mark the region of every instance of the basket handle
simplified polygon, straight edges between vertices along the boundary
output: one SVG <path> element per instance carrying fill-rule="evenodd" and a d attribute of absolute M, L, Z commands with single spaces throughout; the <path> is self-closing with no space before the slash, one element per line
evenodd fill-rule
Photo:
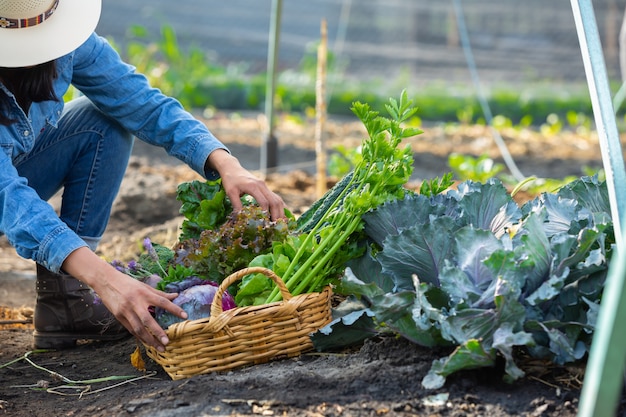
<path fill-rule="evenodd" d="M 286 302 L 290 300 L 292 296 L 282 279 L 271 270 L 263 267 L 249 267 L 237 271 L 225 278 L 219 286 L 211 305 L 211 317 L 216 317 L 223 312 L 222 300 L 224 292 L 234 283 L 247 275 L 261 273 L 272 279 L 279 289 L 283 299 Z"/>

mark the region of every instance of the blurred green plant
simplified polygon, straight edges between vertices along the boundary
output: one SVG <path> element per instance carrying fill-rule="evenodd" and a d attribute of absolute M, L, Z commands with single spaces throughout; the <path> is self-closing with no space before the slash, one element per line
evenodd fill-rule
<path fill-rule="evenodd" d="M 566 113 L 566 119 L 569 125 L 578 135 L 587 137 L 591 133 L 593 125 L 592 118 L 582 112 L 570 111 Z"/>
<path fill-rule="evenodd" d="M 448 164 L 452 171 L 456 176 L 459 181 L 463 181 L 470 180 L 483 183 L 487 181 L 490 178 L 496 177 L 504 170 L 504 165 L 496 162 L 487 155 L 482 155 L 478 157 L 474 157 L 469 155 L 465 155 L 458 153 L 451 153 L 448 158 Z"/>
<path fill-rule="evenodd" d="M 550 178 L 535 178 L 526 185 L 523 189 L 530 194 L 539 194 L 544 192 L 551 193 L 555 192 L 565 185 L 581 177 L 574 175 L 570 175 L 560 179 Z M 582 176 L 588 176 L 590 177 L 597 176 L 598 180 L 602 182 L 606 180 L 605 171 L 602 169 L 596 169 L 586 166 L 582 166 Z"/>
<path fill-rule="evenodd" d="M 503 171 L 504 165 L 495 162 L 486 155 L 482 155 L 476 158 L 472 156 L 454 153 L 448 157 L 448 164 L 452 171 L 460 182 L 470 180 L 478 182 L 485 183 L 491 178 L 498 178 L 505 184 L 514 189 L 514 193 L 523 191 L 531 195 L 538 195 L 542 193 L 553 193 L 557 191 L 565 185 L 580 177 L 572 174 L 561 178 L 547 178 L 529 177 L 520 182 L 507 173 Z M 598 169 L 587 166 L 581 167 L 582 175 L 590 177 L 597 176 L 599 181 L 605 181 L 606 178 L 604 169 Z"/>
<path fill-rule="evenodd" d="M 553 136 L 559 134 L 563 129 L 563 123 L 560 117 L 556 113 L 552 113 L 547 116 L 546 121 L 540 127 L 540 131 L 543 135 L 548 136 Z"/>
<path fill-rule="evenodd" d="M 198 48 L 182 49 L 171 26 L 164 25 L 159 36 L 155 36 L 142 27 L 137 25 L 129 28 L 130 40 L 121 55 L 141 72 L 147 75 L 153 85 L 168 94 L 178 98 L 186 108 L 204 108 L 210 106 L 222 109 L 237 110 L 259 110 L 265 101 L 265 73 L 250 73 L 247 63 L 223 66 L 211 61 L 208 55 Z M 542 85 L 531 91 L 522 91 L 514 86 L 495 88 L 487 99 L 494 114 L 505 115 L 513 127 L 530 126 L 534 120 L 547 120 L 546 127 L 553 130 L 558 127 L 547 119 L 553 114 L 560 119 L 572 119 L 576 115 L 576 121 L 568 123 L 581 127 L 590 125 L 587 120 L 591 120 L 592 110 L 586 86 L 582 82 L 580 88 L 569 88 L 566 95 L 560 88 Z M 421 119 L 440 122 L 484 123 L 480 105 L 473 91 L 465 86 L 434 83 L 410 95 L 414 102 L 419 104 L 417 114 Z M 336 57 L 330 54 L 329 93 L 327 100 L 327 113 L 352 116 L 350 109 L 354 101 L 368 102 L 373 109 L 382 111 L 389 95 L 389 80 L 353 80 L 340 76 L 343 72 Z M 286 70 L 279 74 L 276 95 L 277 110 L 288 112 L 306 112 L 315 107 L 315 81 L 314 70 L 316 62 L 315 51 L 318 43 L 310 43 L 304 53 L 298 68 Z M 624 109 L 620 109 L 620 115 L 624 115 Z"/>
<path fill-rule="evenodd" d="M 347 174 L 362 160 L 361 147 L 347 147 L 343 145 L 338 145 L 332 149 L 328 159 L 327 168 L 329 175 L 339 178 L 343 177 Z"/>
<path fill-rule="evenodd" d="M 457 110 L 457 115 L 458 121 L 462 124 L 470 124 L 473 122 L 474 118 L 474 108 L 471 106 L 466 106 Z"/>
<path fill-rule="evenodd" d="M 240 82 L 245 73 L 246 66 L 242 64 L 225 67 L 213 64 L 206 53 L 199 48 L 192 46 L 185 50 L 180 46 L 174 29 L 168 25 L 164 25 L 161 29 L 160 37 L 156 38 L 143 27 L 135 24 L 129 31 L 131 38 L 122 54 L 128 62 L 135 66 L 139 72 L 146 75 L 151 85 L 159 89 L 168 95 L 175 97 L 187 108 L 203 108 L 214 104 L 214 98 L 210 93 L 212 85 L 222 85 L 221 90 L 227 93 L 236 93 L 234 87 L 241 91 L 244 84 Z M 253 100 L 255 104 L 259 101 Z"/>

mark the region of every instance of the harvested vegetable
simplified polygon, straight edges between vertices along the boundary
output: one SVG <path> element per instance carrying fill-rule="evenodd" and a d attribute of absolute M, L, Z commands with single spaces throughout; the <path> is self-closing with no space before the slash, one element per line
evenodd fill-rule
<path fill-rule="evenodd" d="M 363 215 L 382 204 L 403 198 L 408 191 L 405 187 L 413 170 L 412 146 L 399 147 L 402 141 L 422 132 L 419 128 L 407 126 L 417 110 L 403 91 L 399 102 L 392 98 L 386 107 L 389 117 L 382 117 L 368 105 L 356 102 L 351 109 L 364 124 L 368 135 L 361 147 L 362 156 L 352 171 L 348 174 L 296 221 L 289 212 L 286 219 L 271 221 L 265 212 L 249 200 L 240 212 L 234 213 L 219 181 L 195 182 L 179 185 L 177 199 L 183 203 L 181 210 L 185 217 L 179 242 L 174 254 L 159 248 L 168 261 L 164 263 L 153 245 L 146 246 L 147 254 L 143 255 L 151 265 L 149 271 L 163 277 L 156 288 L 164 290 L 170 284 L 194 276 L 219 283 L 234 271 L 250 266 L 262 266 L 271 270 L 281 277 L 292 295 L 315 292 L 330 284 L 335 284 L 342 275 L 349 260 L 357 258 L 363 254 Z M 275 285 L 265 275 L 247 276 L 229 290 L 239 306 L 264 304 L 279 301 L 282 297 Z"/>
<path fill-rule="evenodd" d="M 238 270 L 247 267 L 251 260 L 258 255 L 271 251 L 273 242 L 282 242 L 294 225 L 287 219 L 270 220 L 268 214 L 257 205 L 244 206 L 238 213 L 231 213 L 227 216 L 226 221 L 216 228 L 203 230 L 197 239 L 190 239 L 183 241 L 179 244 L 179 250 L 183 250 L 185 257 L 179 262 L 193 270 L 195 274 L 204 278 L 219 282 L 229 275 Z"/>
<path fill-rule="evenodd" d="M 221 185 L 221 180 L 209 181 L 204 182 L 196 180 L 184 183 L 178 185 L 177 194 L 177 199 L 182 203 L 180 211 L 185 218 L 181 226 L 181 234 L 179 239 L 183 240 L 197 238 L 203 230 L 211 230 L 216 228 L 223 223 L 228 215 L 232 211 L 232 207 Z"/>
<path fill-rule="evenodd" d="M 423 132 L 416 127 L 403 127 L 417 111 L 403 91 L 399 102 L 392 98 L 386 106 L 389 118 L 381 116 L 368 105 L 357 102 L 353 104 L 352 110 L 364 124 L 368 134 L 362 145 L 362 158 L 352 171 L 317 204 L 312 206 L 313 213 L 305 212 L 299 228 L 306 235 L 303 241 L 297 241 L 299 247 L 292 247 L 294 253 L 286 270 L 282 271 L 273 270 L 281 276 L 292 295 L 317 291 L 337 279 L 343 271 L 348 260 L 359 256 L 363 252 L 356 244 L 364 224 L 362 218 L 363 214 L 386 202 L 393 201 L 403 197 L 407 191 L 404 186 L 408 181 L 412 172 L 413 157 L 410 145 L 400 148 L 401 141 Z M 282 298 L 276 287 L 264 302 L 267 303 L 277 301 Z"/>
<path fill-rule="evenodd" d="M 371 241 L 370 249 L 362 257 L 351 262 L 337 292 L 349 295 L 353 304 L 345 319 L 338 318 L 313 340 L 319 350 L 338 347 L 347 332 L 354 337 L 357 332 L 366 338 L 377 332 L 393 332 L 423 346 L 456 346 L 451 354 L 434 362 L 422 385 L 427 388 L 441 388 L 449 375 L 461 370 L 493 366 L 500 357 L 505 363 L 505 380 L 509 382 L 524 377 L 524 371 L 517 366 L 515 351 L 523 351 L 528 356 L 561 364 L 574 363 L 589 353 L 605 280 L 615 241 L 606 182 L 599 182 L 597 177 L 584 177 L 568 184 L 553 194 L 545 193 L 519 207 L 499 180 L 492 179 L 484 184 L 469 181 L 459 184 L 458 189 L 429 198 L 421 195 L 411 196 L 382 206 L 364 216 L 366 234 Z"/>
<path fill-rule="evenodd" d="M 187 312 L 188 316 L 188 320 L 194 320 L 209 317 L 211 312 L 211 305 L 218 288 L 218 284 L 214 282 L 199 279 L 192 276 L 187 284 L 172 287 L 172 289 L 177 289 L 184 288 L 173 301 L 174 304 L 179 306 Z M 166 330 L 170 325 L 184 321 L 185 320 L 176 316 L 161 308 L 155 308 L 155 317 L 158 323 Z M 223 310 L 228 310 L 236 307 L 234 299 L 228 292 L 224 292 L 222 300 L 222 306 Z"/>

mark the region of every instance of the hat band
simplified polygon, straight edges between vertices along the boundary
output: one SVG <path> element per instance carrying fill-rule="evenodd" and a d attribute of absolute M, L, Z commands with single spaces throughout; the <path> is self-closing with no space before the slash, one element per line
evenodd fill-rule
<path fill-rule="evenodd" d="M 59 0 L 55 0 L 51 7 L 43 13 L 37 16 L 29 18 L 24 19 L 20 19 L 0 17 L 0 28 L 8 29 L 12 29 L 25 28 L 35 26 L 42 23 L 50 17 L 54 12 L 58 6 Z"/>

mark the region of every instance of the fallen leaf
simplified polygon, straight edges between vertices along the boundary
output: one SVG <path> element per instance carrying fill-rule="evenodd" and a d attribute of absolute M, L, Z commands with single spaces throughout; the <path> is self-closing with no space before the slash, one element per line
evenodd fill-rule
<path fill-rule="evenodd" d="M 139 346 L 137 346 L 134 352 L 130 355 L 130 359 L 131 363 L 136 369 L 140 371 L 144 371 L 146 370 L 145 365 L 145 363 L 142 356 L 141 350 Z"/>

